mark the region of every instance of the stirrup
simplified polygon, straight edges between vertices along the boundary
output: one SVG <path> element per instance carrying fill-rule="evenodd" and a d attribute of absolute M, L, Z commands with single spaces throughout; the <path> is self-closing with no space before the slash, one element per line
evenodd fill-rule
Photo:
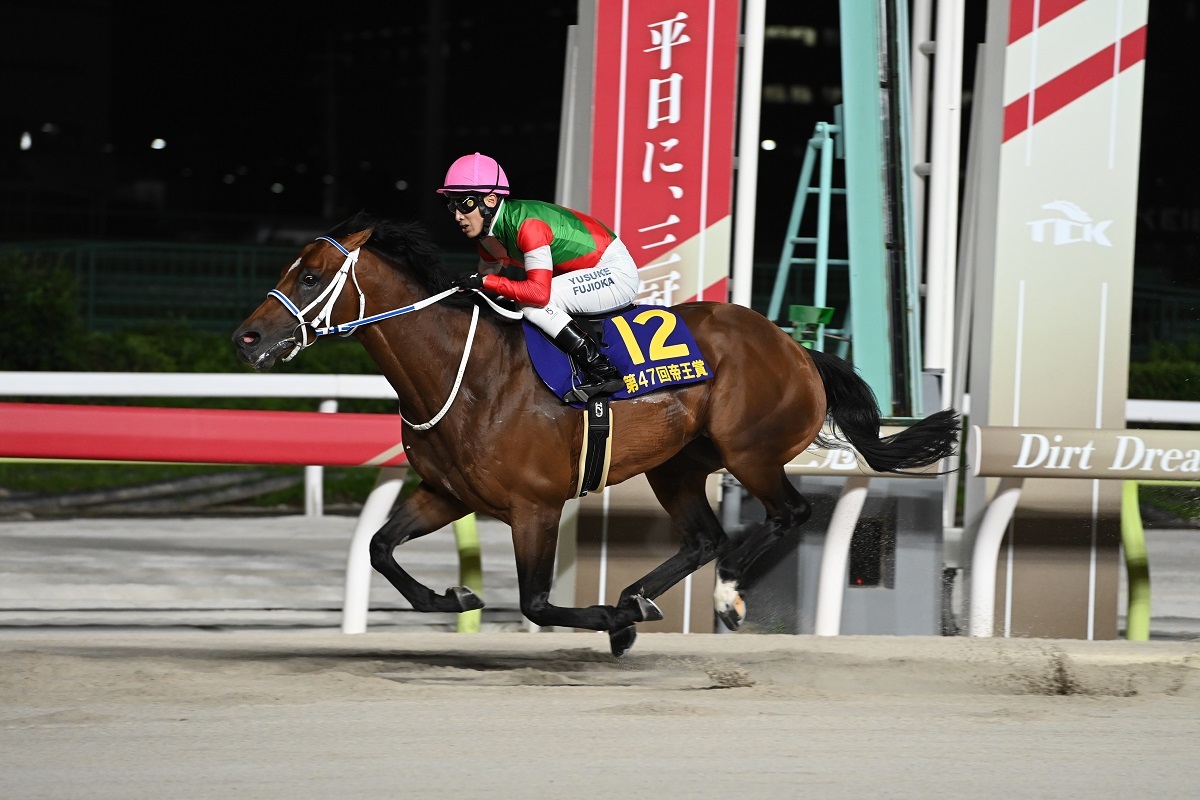
<path fill-rule="evenodd" d="M 603 394 L 612 395 L 624 388 L 624 381 L 616 378 L 608 381 L 598 381 L 586 383 L 574 387 L 560 398 L 567 403 L 586 403 L 596 396 Z"/>
<path fill-rule="evenodd" d="M 590 396 L 584 393 L 584 387 L 574 387 L 561 397 L 562 402 L 569 404 L 574 403 L 586 403 L 590 400 Z"/>

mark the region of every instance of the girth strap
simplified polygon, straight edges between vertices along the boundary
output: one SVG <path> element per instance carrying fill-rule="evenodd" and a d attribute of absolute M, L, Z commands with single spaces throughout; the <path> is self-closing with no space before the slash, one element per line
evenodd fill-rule
<path fill-rule="evenodd" d="M 592 491 L 598 491 L 605 486 L 610 466 L 612 414 L 607 396 L 592 398 L 583 410 L 585 415 L 584 437 L 580 455 L 579 470 L 579 483 L 575 496 L 581 497 Z"/>

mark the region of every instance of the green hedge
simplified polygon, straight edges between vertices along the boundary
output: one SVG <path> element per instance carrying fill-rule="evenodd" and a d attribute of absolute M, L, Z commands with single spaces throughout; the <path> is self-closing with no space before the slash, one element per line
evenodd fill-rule
<path fill-rule="evenodd" d="M 4 309 L 5 348 L 0 348 L 0 370 L 175 372 L 252 372 L 236 359 L 228 336 L 195 331 L 184 323 L 168 321 L 104 334 L 87 330 L 81 315 L 80 290 L 71 270 L 60 264 L 16 251 L 0 252 L 0 308 Z M 1129 396 L 1140 399 L 1200 401 L 1200 340 L 1181 345 L 1155 344 L 1149 360 L 1129 365 Z M 331 339 L 310 348 L 291 362 L 278 362 L 273 371 L 325 374 L 375 374 L 378 370 L 363 348 L 353 340 Z M 274 408 L 309 408 L 309 400 L 253 400 L 251 407 Z M 394 411 L 394 404 L 386 401 L 362 401 L 345 405 L 343 410 Z M 204 401 L 203 406 L 231 405 L 226 401 Z M 246 401 L 234 401 L 245 408 Z"/>
<path fill-rule="evenodd" d="M 1195 340 L 1182 345 L 1157 342 L 1152 348 L 1149 360 L 1130 364 L 1128 393 L 1131 398 L 1143 399 L 1189 401 L 1200 401 L 1200 342 Z"/>
<path fill-rule="evenodd" d="M 88 331 L 81 315 L 80 290 L 72 271 L 59 263 L 14 251 L 0 252 L 0 305 L 5 314 L 6 347 L 0 349 L 0 371 L 62 371 L 216 373 L 254 372 L 237 359 L 229 336 L 197 331 L 180 322 L 169 321 L 111 332 Z M 310 348 L 291 362 L 278 362 L 272 371 L 313 374 L 377 374 L 377 368 L 363 348 L 354 340 L 335 338 Z M 312 410 L 313 400 L 280 398 L 215 399 L 211 398 L 118 398 L 95 401 L 116 404 L 257 408 L 273 410 Z M 396 411 L 394 401 L 341 401 L 339 408 L 345 411 L 388 413 Z"/>
<path fill-rule="evenodd" d="M 254 372 L 236 358 L 229 336 L 199 332 L 181 323 L 167 322 L 102 333 L 87 330 L 81 313 L 80 290 L 72 271 L 60 263 L 10 251 L 0 253 L 0 307 L 4 314 L 5 347 L 0 348 L 0 371 Z M 218 471 L 261 469 L 254 467 L 171 464 L 104 464 L 0 463 L 0 492 L 50 494 L 151 483 Z M 364 349 L 354 340 L 335 339 L 310 348 L 291 362 L 277 364 L 273 371 L 327 374 L 374 374 L 379 372 Z M 88 401 L 100 404 L 288 410 L 314 410 L 314 398 L 98 398 Z M 376 479 L 376 469 L 327 468 L 324 485 L 326 506 L 351 505 L 362 502 Z M 303 486 L 259 497 L 252 504 L 265 509 L 287 508 L 294 512 L 303 508 Z M 342 400 L 338 409 L 351 412 L 396 413 L 395 401 Z M 269 473 L 302 476 L 303 467 L 269 467 Z M 56 402 L 63 398 L 20 398 Z"/>
<path fill-rule="evenodd" d="M 58 263 L 44 263 L 15 252 L 0 253 L 0 307 L 4 316 L 5 347 L 0 348 L 0 368 L 7 370 L 83 370 L 89 356 L 90 340 L 79 313 L 79 290 L 72 273 Z"/>

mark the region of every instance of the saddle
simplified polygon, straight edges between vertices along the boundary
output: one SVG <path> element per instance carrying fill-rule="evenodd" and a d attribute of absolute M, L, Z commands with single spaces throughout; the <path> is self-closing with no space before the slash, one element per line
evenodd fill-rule
<path fill-rule="evenodd" d="M 682 319 L 663 306 L 631 306 L 608 315 L 578 315 L 575 320 L 593 335 L 603 352 L 623 376 L 626 386 L 612 396 L 612 400 L 622 400 L 705 380 L 712 376 L 708 363 Z M 564 396 L 578 383 L 573 362 L 541 330 L 527 322 L 523 322 L 526 344 L 534 368 L 545 385 L 558 397 Z M 572 407 L 583 408 L 586 403 L 573 401 Z"/>
<path fill-rule="evenodd" d="M 631 306 L 608 314 L 574 316 L 575 320 L 591 334 L 604 353 L 623 376 L 626 386 L 611 397 L 596 397 L 585 403 L 569 403 L 576 408 L 585 408 L 584 439 L 580 454 L 579 475 L 576 497 L 601 489 L 606 483 L 611 452 L 612 413 L 609 400 L 622 400 L 709 379 L 712 374 L 690 331 L 679 317 L 663 306 Z M 527 348 L 536 371 L 543 382 L 558 397 L 564 397 L 578 382 L 573 362 L 536 326 L 523 322 Z"/>

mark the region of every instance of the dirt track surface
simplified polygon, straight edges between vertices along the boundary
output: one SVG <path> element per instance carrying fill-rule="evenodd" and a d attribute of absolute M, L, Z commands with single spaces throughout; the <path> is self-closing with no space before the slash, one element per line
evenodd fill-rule
<path fill-rule="evenodd" d="M 602 635 L 561 633 L 372 633 L 349 637 L 330 631 L 9 631 L 0 633 L 0 796 L 7 798 L 565 798 L 633 796 L 665 798 L 896 797 L 1196 797 L 1200 788 L 1200 642 L 1101 642 L 946 638 L 643 634 L 629 657 L 613 660 Z"/>

